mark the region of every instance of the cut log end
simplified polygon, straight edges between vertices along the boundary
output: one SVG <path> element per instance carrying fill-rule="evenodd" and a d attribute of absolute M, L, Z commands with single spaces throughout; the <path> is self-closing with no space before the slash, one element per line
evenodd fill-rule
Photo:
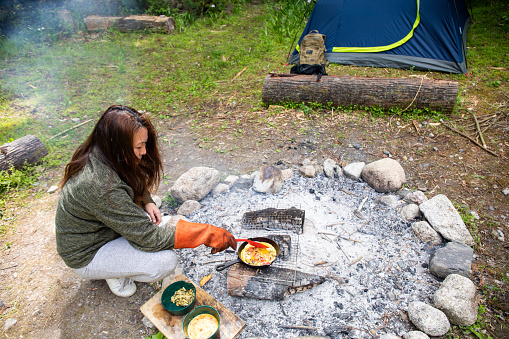
<path fill-rule="evenodd" d="M 27 165 L 33 165 L 37 163 L 49 153 L 43 143 L 34 135 L 27 135 L 23 137 L 0 147 L 0 171 L 4 171 L 12 168 L 16 169 L 20 169 Z"/>

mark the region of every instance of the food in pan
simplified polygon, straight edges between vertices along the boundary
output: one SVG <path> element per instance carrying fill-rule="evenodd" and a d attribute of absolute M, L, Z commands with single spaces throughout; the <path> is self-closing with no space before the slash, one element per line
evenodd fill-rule
<path fill-rule="evenodd" d="M 204 313 L 197 316 L 190 321 L 187 331 L 189 338 L 194 339 L 206 339 L 213 335 L 216 331 L 219 325 L 217 319 L 213 315 Z"/>
<path fill-rule="evenodd" d="M 269 246 L 266 248 L 258 248 L 248 244 L 243 249 L 240 254 L 240 259 L 247 264 L 257 266 L 268 265 L 277 257 L 277 252 L 275 248 L 270 244 L 266 242 L 260 242 L 263 244 Z"/>
<path fill-rule="evenodd" d="M 171 298 L 171 302 L 178 306 L 184 307 L 190 305 L 193 300 L 195 296 L 193 290 L 191 289 L 186 290 L 186 288 L 182 287 L 174 293 L 174 294 Z"/>

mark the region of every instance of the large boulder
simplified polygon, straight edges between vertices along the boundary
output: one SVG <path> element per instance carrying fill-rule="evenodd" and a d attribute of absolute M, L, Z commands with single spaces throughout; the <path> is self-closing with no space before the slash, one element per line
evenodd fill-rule
<path fill-rule="evenodd" d="M 447 240 L 452 241 L 459 242 L 470 246 L 474 244 L 474 241 L 459 213 L 448 198 L 444 195 L 440 194 L 426 201 L 422 202 L 419 206 L 420 210 L 431 226 Z"/>
<path fill-rule="evenodd" d="M 460 275 L 452 274 L 447 276 L 439 288 L 435 293 L 433 297 L 434 306 L 444 312 L 448 316 L 450 323 L 461 326 L 471 326 L 476 322 L 478 314 L 478 302 L 479 300 L 476 295 L 476 288 L 471 280 Z"/>
<path fill-rule="evenodd" d="M 205 167 L 194 167 L 189 170 L 178 178 L 173 186 L 170 188 L 169 193 L 177 202 L 182 203 L 188 200 L 194 200 L 199 201 L 205 197 L 220 181 L 220 172 L 216 169 Z"/>
<path fill-rule="evenodd" d="M 398 191 L 406 181 L 406 178 L 404 170 L 397 160 L 389 158 L 384 158 L 368 164 L 363 168 L 361 175 L 364 181 L 378 192 L 382 192 L 382 193 Z"/>

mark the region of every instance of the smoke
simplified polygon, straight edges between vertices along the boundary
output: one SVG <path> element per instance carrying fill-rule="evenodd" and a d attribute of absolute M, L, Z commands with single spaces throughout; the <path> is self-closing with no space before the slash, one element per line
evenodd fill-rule
<path fill-rule="evenodd" d="M 89 15 L 112 16 L 126 16 L 132 14 L 138 14 L 143 10 L 140 4 L 143 0 L 22 0 L 0 0 L 0 36 L 19 41 L 30 42 L 34 42 L 49 41 L 58 39 L 58 34 L 63 31 L 67 32 L 79 29 L 83 29 L 83 19 Z"/>

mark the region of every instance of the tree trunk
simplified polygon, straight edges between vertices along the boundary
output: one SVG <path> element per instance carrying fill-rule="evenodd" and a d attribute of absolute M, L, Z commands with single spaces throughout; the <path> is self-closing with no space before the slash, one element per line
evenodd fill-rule
<path fill-rule="evenodd" d="M 173 33 L 175 26 L 175 22 L 172 17 L 160 16 L 138 16 L 134 15 L 127 17 L 103 17 L 95 15 L 85 17 L 84 21 L 88 31 L 97 31 L 106 30 L 113 27 L 122 32 L 129 32 L 147 29 L 154 32 L 169 33 Z"/>
<path fill-rule="evenodd" d="M 262 101 L 267 104 L 280 104 L 288 102 L 306 103 L 310 102 L 337 107 L 376 107 L 386 110 L 393 108 L 406 109 L 427 109 L 449 113 L 453 111 L 458 91 L 458 81 L 430 80 L 415 78 L 377 78 L 342 76 L 323 76 L 318 82 L 316 75 L 275 74 L 266 76 L 262 89 Z"/>
<path fill-rule="evenodd" d="M 32 165 L 37 163 L 49 153 L 43 143 L 36 137 L 32 135 L 26 135 L 26 136 L 6 144 L 0 146 L 0 171 L 7 170 L 13 167 L 16 169 L 20 169 L 25 165 Z"/>

